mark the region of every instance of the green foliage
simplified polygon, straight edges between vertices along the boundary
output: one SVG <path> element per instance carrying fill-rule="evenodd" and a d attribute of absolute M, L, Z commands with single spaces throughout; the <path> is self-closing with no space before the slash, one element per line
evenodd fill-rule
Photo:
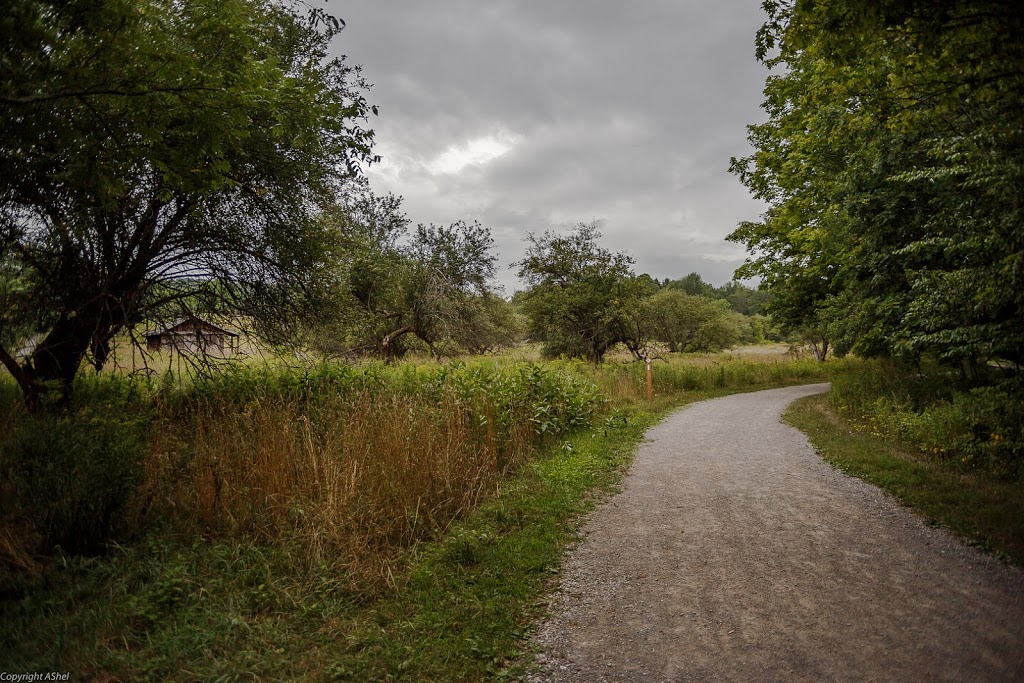
<path fill-rule="evenodd" d="M 698 273 L 694 272 L 676 280 L 668 280 L 663 284 L 663 288 L 671 290 L 677 290 L 692 296 L 699 296 L 712 297 L 715 292 L 715 288 L 710 284 L 704 281 Z"/>
<path fill-rule="evenodd" d="M 110 539 L 124 539 L 129 531 L 122 519 L 126 506 L 136 491 L 148 449 L 148 426 L 150 415 L 135 389 L 124 381 L 82 382 L 88 385 L 76 398 L 79 405 L 68 414 L 61 416 L 20 416 L 9 434 L 0 439 L 0 518 L 19 529 L 21 550 L 31 554 L 50 553 L 56 545 L 71 553 L 98 553 Z"/>
<path fill-rule="evenodd" d="M 475 355 L 492 353 L 501 349 L 511 348 L 524 340 L 526 336 L 527 322 L 512 303 L 495 294 L 487 293 L 464 300 L 463 305 L 465 314 L 460 325 L 453 331 L 453 340 L 459 348 Z"/>
<path fill-rule="evenodd" d="M 400 394 L 427 398 L 435 402 L 447 396 L 456 398 L 459 406 L 467 411 L 473 421 L 485 424 L 490 420 L 504 429 L 512 429 L 525 418 L 539 437 L 560 435 L 589 423 L 603 402 L 585 367 L 576 362 L 557 362 L 543 363 L 452 363 L 431 365 L 408 363 L 393 365 L 373 363 L 356 366 L 328 363 L 300 371 L 294 369 L 239 366 L 198 381 L 184 392 L 158 396 L 159 400 L 176 412 L 191 413 L 198 404 L 234 405 L 237 409 L 275 399 L 297 400 L 314 408 L 318 402 L 337 397 L 366 398 L 379 401 L 389 394 Z"/>
<path fill-rule="evenodd" d="M 1020 417 L 1024 412 L 1024 391 L 1019 377 L 998 380 L 988 386 L 977 386 L 971 377 L 953 374 L 941 367 L 920 367 L 893 362 L 876 362 L 847 365 L 833 373 L 833 400 L 840 409 L 869 422 L 875 430 L 889 438 L 896 439 L 927 457 L 955 468 L 980 469 L 1003 477 L 1018 478 L 1024 474 L 1024 430 Z"/>
<path fill-rule="evenodd" d="M 596 223 L 586 224 L 580 223 L 570 235 L 561 236 L 548 232 L 540 236 L 530 235 L 526 256 L 518 263 L 520 276 L 530 287 L 522 296 L 523 311 L 530 320 L 530 332 L 533 339 L 544 342 L 544 356 L 551 358 L 561 356 L 585 358 L 599 363 L 610 348 L 626 338 L 630 320 L 634 317 L 647 287 L 646 281 L 634 277 L 631 269 L 632 259 L 624 253 L 613 253 L 599 246 L 600 235 Z"/>
<path fill-rule="evenodd" d="M 0 346 L 0 359 L 25 391 L 33 407 L 42 404 L 56 381 L 58 399 L 65 403 L 76 372 L 87 355 L 98 368 L 107 360 L 112 339 L 171 307 L 187 309 L 199 301 L 208 310 L 242 311 L 264 338 L 282 339 L 294 332 L 296 322 L 327 303 L 337 282 L 328 266 L 337 237 L 314 219 L 322 207 L 331 203 L 360 162 L 369 161 L 372 133 L 360 127 L 369 112 L 358 70 L 329 55 L 329 43 L 340 24 L 322 12 L 267 0 L 77 0 L 55 3 L 42 0 L 12 0 L 0 20 L 0 46 L 6 66 L 0 77 L 0 262 L 3 266 L 0 306 L 0 338 L 6 343 L 30 329 L 41 334 L 32 355 L 15 360 L 15 346 Z"/>
<path fill-rule="evenodd" d="M 353 188 L 345 203 L 325 212 L 320 222 L 342 236 L 338 269 L 342 283 L 332 308 L 311 327 L 311 344 L 324 355 L 376 355 L 388 361 L 405 355 L 416 339 L 436 357 L 452 354 L 456 346 L 472 345 L 479 349 L 493 349 L 516 336 L 515 320 L 491 288 L 496 263 L 490 231 L 478 224 L 459 221 L 448 226 L 420 225 L 409 235 L 409 221 L 401 210 L 401 199 L 392 195 L 375 197 L 364 182 Z"/>
<path fill-rule="evenodd" d="M 531 236 L 531 249 L 520 265 L 520 274 L 532 287 L 516 297 L 529 319 L 532 337 L 543 342 L 547 357 L 568 356 L 599 360 L 615 343 L 621 343 L 638 359 L 655 356 L 666 348 L 671 352 L 696 352 L 717 351 L 741 343 L 759 343 L 764 340 L 765 324 L 751 316 L 763 308 L 768 294 L 734 281 L 716 289 L 695 272 L 676 280 L 659 281 L 647 275 L 634 276 L 629 268 L 631 261 L 625 254 L 611 254 L 597 245 L 597 226 L 580 224 L 575 235 L 562 238 L 548 233 L 541 237 Z"/>
<path fill-rule="evenodd" d="M 689 295 L 726 300 L 733 311 L 748 316 L 761 314 L 768 299 L 768 294 L 765 290 L 755 289 L 735 280 L 727 283 L 719 287 L 715 287 L 705 281 L 699 274 L 694 272 L 675 280 L 667 279 L 661 284 L 661 288 L 671 290 L 677 290 Z"/>
<path fill-rule="evenodd" d="M 769 300 L 768 291 L 760 288 L 755 289 L 736 281 L 732 281 L 716 289 L 714 293 L 714 297 L 726 300 L 734 311 L 745 316 L 756 316 L 763 313 Z"/>
<path fill-rule="evenodd" d="M 705 296 L 687 294 L 677 289 L 665 287 L 645 301 L 645 315 L 651 322 L 653 338 L 666 344 L 670 352 L 696 352 L 719 351 L 733 345 L 739 340 L 741 331 L 739 322 L 726 301 L 712 299 Z"/>
<path fill-rule="evenodd" d="M 931 353 L 947 361 L 1005 359 L 1020 365 L 1024 359 L 1024 216 L 1018 194 L 1024 178 L 1020 155 L 1024 132 L 1018 122 L 1024 103 L 1024 12 L 1016 5 L 995 0 L 964 2 L 765 3 L 770 15 L 758 38 L 760 57 L 777 72 L 766 81 L 764 106 L 770 120 L 749 128 L 754 155 L 733 161 L 732 168 L 755 196 L 771 204 L 760 222 L 743 224 L 730 236 L 756 253 L 737 274 L 760 277 L 772 296 L 767 309 L 791 330 L 800 330 L 826 348 L 831 339 L 840 353 L 852 350 L 863 355 L 902 355 L 912 359 Z"/>

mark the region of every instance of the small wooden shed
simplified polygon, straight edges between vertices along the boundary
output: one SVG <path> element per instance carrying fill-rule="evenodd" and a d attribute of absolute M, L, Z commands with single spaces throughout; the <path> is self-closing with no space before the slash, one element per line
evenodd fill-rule
<path fill-rule="evenodd" d="M 162 329 L 146 331 L 145 336 L 148 350 L 154 351 L 169 350 L 199 354 L 214 352 L 222 353 L 226 352 L 233 353 L 237 351 L 239 335 L 196 316 L 189 316 L 175 321 Z"/>

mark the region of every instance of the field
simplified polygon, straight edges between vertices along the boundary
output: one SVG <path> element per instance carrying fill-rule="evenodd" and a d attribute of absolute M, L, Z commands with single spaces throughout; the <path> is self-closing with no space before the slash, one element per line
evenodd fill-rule
<path fill-rule="evenodd" d="M 572 520 L 593 502 L 592 490 L 613 484 L 646 426 L 671 407 L 721 393 L 823 380 L 823 368 L 815 361 L 775 353 L 676 357 L 654 363 L 654 402 L 646 402 L 644 365 L 614 359 L 599 366 L 564 361 L 540 363 L 514 356 L 464 361 L 291 367 L 235 364 L 207 379 L 191 382 L 131 379 L 115 374 L 81 379 L 73 412 L 60 418 L 25 416 L 9 383 L 2 388 L 0 466 L 3 470 L 2 534 L 4 622 L 0 629 L 4 666 L 19 670 L 68 670 L 84 680 L 275 680 L 479 680 L 515 673 L 523 638 L 557 569 L 561 550 L 572 538 Z"/>

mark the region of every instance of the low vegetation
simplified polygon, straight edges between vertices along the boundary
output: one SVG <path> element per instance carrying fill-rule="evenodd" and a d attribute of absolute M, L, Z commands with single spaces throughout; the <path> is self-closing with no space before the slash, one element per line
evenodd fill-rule
<path fill-rule="evenodd" d="M 571 518 L 588 505 L 590 487 L 613 481 L 646 425 L 663 409 L 708 395 L 822 379 L 822 367 L 815 361 L 765 355 L 758 361 L 721 356 L 674 359 L 657 365 L 655 402 L 645 402 L 644 364 L 490 361 L 448 364 L 330 365 L 302 370 L 237 369 L 184 388 L 141 385 L 113 375 L 79 379 L 72 412 L 62 416 L 25 414 L 13 385 L 4 385 L 1 467 L 5 619 L 0 634 L 5 664 L 28 670 L 59 668 L 87 678 L 194 680 L 249 671 L 266 678 L 446 680 L 477 680 L 510 667 L 571 532 Z M 57 463 L 33 456 L 60 452 Z"/>
<path fill-rule="evenodd" d="M 871 425 L 873 431 L 899 442 L 919 456 L 955 469 L 978 470 L 1007 480 L 1018 479 L 1024 472 L 1024 426 L 1020 417 L 1024 414 L 1024 395 L 1021 391 L 1021 377 L 994 366 L 957 369 L 931 362 L 911 364 L 894 359 L 846 362 L 832 373 L 832 398 L 837 410 Z"/>
<path fill-rule="evenodd" d="M 900 502 L 926 518 L 930 523 L 943 526 L 964 537 L 967 541 L 1017 565 L 1024 565 L 1024 495 L 1019 480 L 1006 480 L 983 470 L 952 467 L 883 431 L 870 419 L 853 417 L 827 396 L 814 396 L 795 403 L 784 416 L 787 421 L 805 433 L 826 460 L 839 470 L 874 484 L 894 495 Z"/>
<path fill-rule="evenodd" d="M 1022 428 L 1020 417 L 1024 412 L 1016 377 L 1007 378 L 994 366 L 977 373 L 951 371 L 948 366 L 926 363 L 912 365 L 891 360 L 868 361 L 851 359 L 830 369 L 832 389 L 829 395 L 804 400 L 791 407 L 785 418 L 806 433 L 828 462 L 845 472 L 879 486 L 933 522 L 947 527 L 976 544 L 1017 564 L 1024 564 L 1024 491 L 1022 487 Z"/>

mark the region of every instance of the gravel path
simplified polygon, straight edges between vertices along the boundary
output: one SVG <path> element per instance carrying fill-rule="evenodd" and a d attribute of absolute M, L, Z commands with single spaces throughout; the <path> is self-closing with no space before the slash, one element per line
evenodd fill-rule
<path fill-rule="evenodd" d="M 839 473 L 821 461 L 801 433 L 779 422 L 780 413 L 791 400 L 827 389 L 823 384 L 737 395 L 691 405 L 650 430 L 619 493 L 597 508 L 584 526 L 585 539 L 570 553 L 549 619 L 537 628 L 540 671 L 531 681 L 641 682 L 672 681 L 1024 681 L 1024 575 L 927 525 L 876 488 Z"/>

